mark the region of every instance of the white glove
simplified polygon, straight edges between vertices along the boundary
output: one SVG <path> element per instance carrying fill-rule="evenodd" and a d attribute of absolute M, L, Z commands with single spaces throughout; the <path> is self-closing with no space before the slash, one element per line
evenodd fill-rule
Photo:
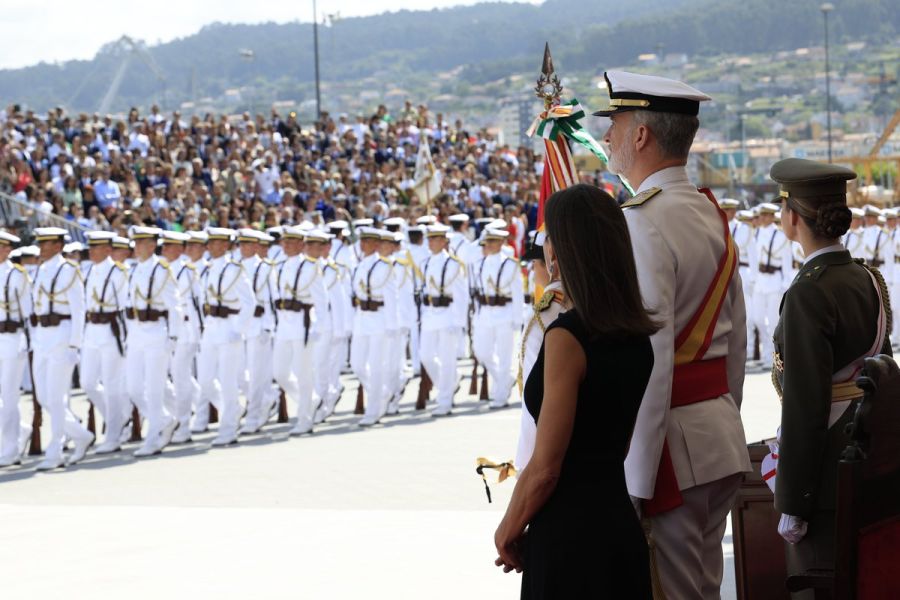
<path fill-rule="evenodd" d="M 792 544 L 797 544 L 804 538 L 807 532 L 807 522 L 796 516 L 782 514 L 778 527 L 778 533 L 788 542 Z"/>

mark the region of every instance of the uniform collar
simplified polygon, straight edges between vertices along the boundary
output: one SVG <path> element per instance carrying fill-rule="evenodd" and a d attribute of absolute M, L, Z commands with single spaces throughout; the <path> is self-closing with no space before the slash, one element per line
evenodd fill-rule
<path fill-rule="evenodd" d="M 822 255 L 829 253 L 846 251 L 845 247 L 840 244 L 836 244 L 818 250 L 814 252 L 807 258 L 806 258 L 805 262 L 809 262 Z"/>
<path fill-rule="evenodd" d="M 639 188 L 635 191 L 635 195 L 653 187 L 665 188 L 665 187 L 680 183 L 690 183 L 685 165 L 665 168 L 655 172 L 644 179 Z"/>
<path fill-rule="evenodd" d="M 812 269 L 819 268 L 826 266 L 848 264 L 854 261 L 848 250 L 832 246 L 819 253 L 814 253 L 803 265 L 798 273 L 798 276 Z"/>

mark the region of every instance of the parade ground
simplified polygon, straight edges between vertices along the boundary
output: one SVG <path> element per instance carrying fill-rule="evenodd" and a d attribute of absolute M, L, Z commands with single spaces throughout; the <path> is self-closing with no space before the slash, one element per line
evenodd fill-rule
<path fill-rule="evenodd" d="M 272 424 L 233 447 L 211 449 L 212 432 L 196 436 L 192 444 L 168 447 L 161 456 L 138 460 L 128 450 L 109 456 L 90 455 L 76 467 L 49 473 L 35 473 L 36 457 L 29 457 L 24 466 L 0 470 L 0 516 L 4 532 L 0 555 L 3 597 L 39 599 L 65 597 L 101 599 L 262 598 L 517 599 L 520 576 L 494 568 L 493 535 L 515 482 L 491 483 L 494 503 L 487 502 L 483 484 L 474 469 L 476 456 L 505 460 L 514 456 L 521 404 L 494 412 L 467 394 L 469 379 L 463 379 L 453 417 L 438 419 L 413 409 L 418 380 L 408 387 L 401 413 L 366 431 L 355 426 L 360 417 L 353 415 L 356 381 L 346 377 L 346 389 L 335 416 L 310 436 L 288 437 L 289 424 Z M 774 435 L 781 411 L 767 373 L 747 374 L 743 413 L 748 442 Z M 723 599 L 735 598 L 730 525 L 723 543 L 726 561 Z M 76 413 L 86 414 L 82 394 L 72 397 Z M 468 374 L 471 366 L 462 361 L 461 372 Z"/>

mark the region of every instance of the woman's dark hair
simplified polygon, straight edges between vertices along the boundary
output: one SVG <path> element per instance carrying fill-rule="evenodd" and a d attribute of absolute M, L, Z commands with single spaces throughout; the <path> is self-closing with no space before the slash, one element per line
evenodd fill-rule
<path fill-rule="evenodd" d="M 545 206 L 545 227 L 557 259 L 562 284 L 566 295 L 573 304 L 586 328 L 593 337 L 602 334 L 625 335 L 652 335 L 661 327 L 651 319 L 651 313 L 645 308 L 641 297 L 629 231 L 622 210 L 611 196 L 598 188 L 585 184 L 578 184 L 551 195 Z"/>
<path fill-rule="evenodd" d="M 789 197 L 785 204 L 791 210 L 799 214 L 811 231 L 818 237 L 828 239 L 838 239 L 848 231 L 852 217 L 851 212 L 844 201 L 821 202 L 817 205 L 811 201 L 799 198 Z"/>

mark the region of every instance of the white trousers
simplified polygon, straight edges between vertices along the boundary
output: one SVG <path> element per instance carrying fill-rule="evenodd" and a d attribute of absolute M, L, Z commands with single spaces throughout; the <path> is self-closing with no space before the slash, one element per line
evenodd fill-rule
<path fill-rule="evenodd" d="M 165 406 L 166 378 L 169 360 L 169 348 L 166 340 L 155 341 L 131 339 L 126 354 L 126 378 L 128 393 L 131 400 L 148 421 L 148 435 L 152 437 L 157 434 L 171 417 Z"/>
<path fill-rule="evenodd" d="M 337 382 L 334 378 L 334 369 L 331 363 L 333 359 L 334 353 L 333 349 L 334 343 L 334 339 L 331 332 L 322 331 L 316 342 L 316 351 L 313 357 L 314 392 L 320 402 L 327 402 L 333 399 L 337 392 Z"/>
<path fill-rule="evenodd" d="M 457 353 L 459 341 L 462 336 L 461 329 L 454 327 L 421 332 L 421 349 L 422 363 L 432 380 L 432 384 L 436 392 L 436 397 L 439 408 L 444 409 L 452 408 L 454 394 L 459 382 L 459 375 L 457 369 Z"/>
<path fill-rule="evenodd" d="M 340 397 L 341 387 L 340 375 L 343 367 L 347 361 L 349 345 L 349 338 L 343 337 L 339 338 L 332 338 L 329 351 L 330 361 L 328 365 L 330 381 L 333 388 L 333 396 L 328 399 L 333 405 L 336 404 Z"/>
<path fill-rule="evenodd" d="M 171 385 L 167 387 L 167 408 L 179 423 L 179 428 L 189 429 L 192 410 L 199 402 L 201 391 L 200 385 L 194 375 L 195 367 L 195 359 L 200 345 L 196 343 L 177 343 L 175 347 L 170 365 Z"/>
<path fill-rule="evenodd" d="M 80 383 L 88 398 L 100 413 L 106 426 L 106 437 L 117 442 L 131 408 L 126 389 L 126 362 L 115 344 L 98 347 L 83 347 L 81 352 L 80 373 Z"/>
<path fill-rule="evenodd" d="M 90 434 L 82 425 L 68 407 L 68 395 L 71 385 L 72 375 L 77 359 L 77 352 L 69 348 L 65 340 L 48 347 L 38 346 L 33 353 L 33 365 L 35 390 L 41 407 L 50 415 L 50 436 L 45 452 L 46 459 L 59 459 L 62 455 L 65 437 L 75 440 L 88 438 Z"/>
<path fill-rule="evenodd" d="M 18 351 L 19 339 L 11 339 L 0 342 L 3 346 L 11 346 L 0 358 L 0 458 L 5 459 L 14 457 L 18 451 L 18 442 L 21 429 L 21 420 L 19 408 L 20 392 L 20 386 L 23 370 L 27 361 L 26 353 Z M 0 334 L 2 338 L 13 338 L 15 334 Z"/>
<path fill-rule="evenodd" d="M 779 304 L 784 293 L 780 291 L 755 294 L 753 301 L 753 322 L 759 331 L 760 337 L 761 359 L 764 365 L 771 365 L 773 361 L 774 347 L 773 337 L 778 321 Z"/>
<path fill-rule="evenodd" d="M 655 556 L 662 586 L 667 598 L 682 600 L 719 600 L 723 569 L 722 541 L 726 526 L 726 518 L 734 503 L 741 480 L 742 474 L 736 474 L 704 485 L 682 490 L 683 505 L 675 509 L 650 518 L 650 534 L 655 544 Z"/>
<path fill-rule="evenodd" d="M 387 351 L 390 333 L 384 332 L 380 334 L 354 335 L 351 341 L 351 368 L 363 386 L 366 394 L 365 417 L 380 419 L 385 413 L 387 409 L 387 383 L 389 353 Z"/>
<path fill-rule="evenodd" d="M 407 342 L 409 335 L 408 330 L 402 329 L 392 333 L 389 338 L 387 351 L 388 355 L 387 364 L 387 372 L 385 384 L 386 388 L 386 400 L 389 401 L 396 395 L 400 393 L 406 380 L 405 371 Z"/>
<path fill-rule="evenodd" d="M 413 323 L 409 333 L 409 349 L 411 366 L 413 375 L 420 373 L 421 359 L 421 334 L 417 323 Z"/>
<path fill-rule="evenodd" d="M 490 399 L 500 401 L 508 399 L 514 382 L 511 369 L 512 365 L 514 336 L 517 328 L 511 323 L 507 322 L 496 324 L 490 323 L 485 319 L 480 322 L 474 333 L 473 348 L 479 361 L 486 367 L 492 380 L 490 387 Z"/>
<path fill-rule="evenodd" d="M 312 341 L 305 343 L 302 338 L 295 340 L 276 340 L 274 344 L 273 366 L 275 380 L 284 391 L 286 396 L 297 404 L 297 412 L 298 426 L 312 425 L 315 408 L 313 404 L 314 378 L 313 367 L 313 360 L 315 345 Z"/>
<path fill-rule="evenodd" d="M 222 343 L 201 343 L 197 363 L 198 379 L 203 397 L 218 399 L 218 404 L 214 401 L 219 410 L 219 436 L 236 433 L 239 425 L 241 410 L 239 398 L 239 388 L 241 373 L 242 342 L 237 341 Z"/>
<path fill-rule="evenodd" d="M 257 336 L 248 338 L 245 343 L 245 356 L 247 375 L 248 375 L 246 396 L 247 400 L 247 417 L 253 421 L 263 419 L 269 415 L 262 415 L 263 406 L 268 406 L 267 398 L 271 390 L 271 384 L 273 377 L 273 349 L 270 334 L 264 332 Z"/>

